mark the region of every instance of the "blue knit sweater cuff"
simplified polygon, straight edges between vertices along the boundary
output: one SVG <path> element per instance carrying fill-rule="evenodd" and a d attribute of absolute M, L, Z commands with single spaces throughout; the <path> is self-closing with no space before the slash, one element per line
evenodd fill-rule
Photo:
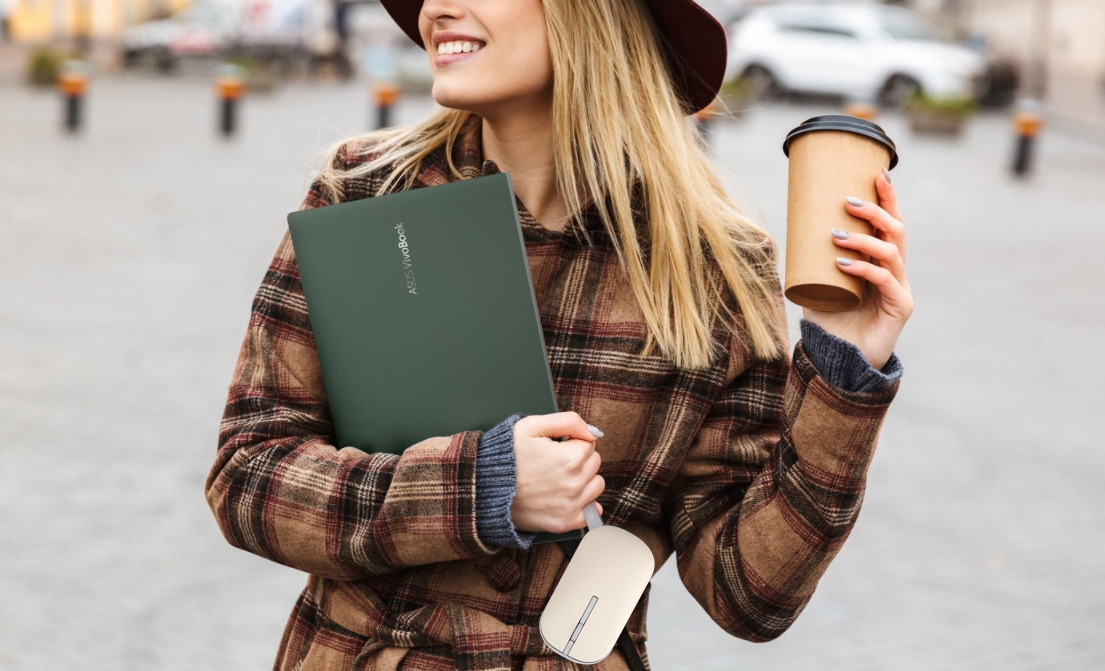
<path fill-rule="evenodd" d="M 485 545 L 526 549 L 531 545 L 537 533 L 516 530 L 510 512 L 516 489 L 516 472 L 513 439 L 513 428 L 515 423 L 526 415 L 522 413 L 514 413 L 482 435 L 479 442 L 476 466 L 476 517 L 477 529 L 480 539 Z"/>
<path fill-rule="evenodd" d="M 859 392 L 869 392 L 886 388 L 902 376 L 903 366 L 894 352 L 881 370 L 874 369 L 857 346 L 828 332 L 813 322 L 802 318 L 800 325 L 804 348 L 810 360 L 821 375 L 831 385 L 848 391 Z"/>

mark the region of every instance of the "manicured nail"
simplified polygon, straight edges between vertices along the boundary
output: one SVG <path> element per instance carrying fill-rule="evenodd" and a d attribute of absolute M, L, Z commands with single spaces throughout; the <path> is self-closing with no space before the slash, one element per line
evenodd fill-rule
<path fill-rule="evenodd" d="M 855 207 L 859 207 L 863 205 L 863 201 L 857 198 L 849 195 L 846 199 L 848 203 Z"/>
<path fill-rule="evenodd" d="M 853 264 L 852 260 L 842 257 L 837 257 L 836 260 L 839 264 L 849 266 Z"/>
<path fill-rule="evenodd" d="M 883 170 L 883 174 L 885 177 L 888 183 L 892 183 L 891 177 L 890 176 L 888 170 L 884 168 Z"/>
<path fill-rule="evenodd" d="M 594 426 L 588 424 L 588 429 L 592 435 L 598 438 L 602 438 L 605 434 L 601 430 Z"/>
<path fill-rule="evenodd" d="M 838 229 L 834 229 L 831 230 L 833 236 L 839 239 L 847 239 L 851 236 L 848 232 Z"/>

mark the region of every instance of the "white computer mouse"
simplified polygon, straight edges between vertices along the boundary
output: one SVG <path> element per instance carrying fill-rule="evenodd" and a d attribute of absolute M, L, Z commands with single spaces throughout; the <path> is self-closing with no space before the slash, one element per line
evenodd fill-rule
<path fill-rule="evenodd" d="M 612 526 L 598 526 L 585 534 L 548 601 L 539 622 L 539 630 L 546 645 L 567 659 L 580 664 L 595 664 L 606 658 L 612 651 L 622 630 L 654 573 L 654 557 L 647 544 L 628 531 Z"/>

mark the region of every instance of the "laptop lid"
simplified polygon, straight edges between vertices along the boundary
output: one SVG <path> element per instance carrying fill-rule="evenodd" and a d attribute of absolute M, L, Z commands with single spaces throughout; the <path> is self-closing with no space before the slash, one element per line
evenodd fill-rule
<path fill-rule="evenodd" d="M 289 213 L 288 220 L 339 446 L 396 453 L 428 437 L 448 435 L 466 430 L 488 430 L 512 413 L 545 414 L 558 411 L 543 335 L 509 173 L 497 174 Z"/>

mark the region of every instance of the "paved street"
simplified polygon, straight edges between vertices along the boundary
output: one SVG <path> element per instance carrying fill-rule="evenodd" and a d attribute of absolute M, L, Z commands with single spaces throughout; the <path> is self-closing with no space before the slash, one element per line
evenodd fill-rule
<path fill-rule="evenodd" d="M 202 496 L 225 396 L 255 289 L 308 182 L 312 160 L 331 142 L 364 130 L 370 114 L 366 84 L 300 83 L 244 102 L 241 136 L 227 142 L 216 135 L 214 90 L 207 79 L 130 76 L 92 82 L 84 133 L 64 136 L 58 94 L 0 82 L 0 587 L 0 669 L 18 671 L 65 669 L 258 671 L 270 668 L 284 623 L 305 575 L 232 548 L 222 538 Z M 898 143 L 902 163 L 892 173 L 909 231 L 908 268 L 917 308 L 896 349 L 906 373 L 883 430 L 860 523 L 797 623 L 776 642 L 751 644 L 732 638 L 713 623 L 680 583 L 673 558 L 660 570 L 651 593 L 649 652 L 655 670 L 1091 670 L 1105 668 L 1105 493 L 1104 357 L 1096 344 L 1105 323 L 1105 144 L 1055 132 L 1043 136 L 1035 177 L 1020 183 L 1008 175 L 1013 140 L 1007 117 L 977 117 L 961 141 L 915 137 L 900 117 L 879 120 Z M 739 123 L 718 124 L 713 140 L 725 166 L 740 178 L 741 198 L 783 246 L 787 163 L 780 148 L 787 129 L 834 107 L 809 104 L 757 108 Z M 398 121 L 416 120 L 432 108 L 429 99 L 403 99 Z M 789 304 L 792 345 L 799 338 L 800 308 Z"/>

